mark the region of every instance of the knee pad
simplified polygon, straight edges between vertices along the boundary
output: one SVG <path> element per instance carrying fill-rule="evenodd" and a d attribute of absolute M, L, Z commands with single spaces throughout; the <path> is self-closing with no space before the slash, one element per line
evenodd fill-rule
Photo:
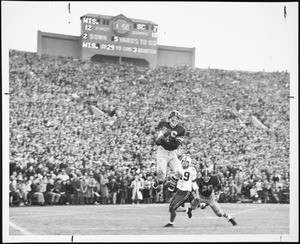
<path fill-rule="evenodd" d="M 174 212 L 174 206 L 172 205 L 169 206 L 169 211 L 170 213 Z"/>
<path fill-rule="evenodd" d="M 171 188 L 175 188 L 177 185 L 177 183 L 179 179 L 173 176 L 172 176 L 170 181 L 168 183 Z"/>

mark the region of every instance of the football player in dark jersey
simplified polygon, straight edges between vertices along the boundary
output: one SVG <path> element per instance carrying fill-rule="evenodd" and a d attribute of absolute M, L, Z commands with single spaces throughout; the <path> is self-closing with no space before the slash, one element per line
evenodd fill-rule
<path fill-rule="evenodd" d="M 201 173 L 201 177 L 196 179 L 197 184 L 199 188 L 200 203 L 200 207 L 203 209 L 208 205 L 209 205 L 216 215 L 220 217 L 224 217 L 228 219 L 232 224 L 233 225 L 237 225 L 237 224 L 234 218 L 220 209 L 220 207 L 218 203 L 219 194 L 215 195 L 214 193 L 214 189 L 217 189 L 219 193 L 221 189 L 221 187 L 218 176 L 214 175 L 212 175 L 209 169 L 203 169 Z M 190 207 L 187 212 L 187 213 L 190 219 L 192 216 L 192 210 L 196 209 L 194 207 Z"/>
<path fill-rule="evenodd" d="M 184 139 L 185 133 L 185 128 L 179 124 L 180 117 L 180 113 L 176 110 L 172 110 L 168 115 L 168 121 L 161 121 L 158 125 L 156 129 L 157 133 L 155 142 L 158 147 L 157 154 L 157 182 L 153 183 L 153 188 L 157 188 L 157 186 L 165 181 L 167 172 L 167 168 L 169 165 L 174 174 L 172 176 L 168 186 L 169 191 L 174 191 L 177 184 L 178 180 L 182 175 L 183 170 L 179 159 L 177 155 L 177 150 L 182 143 Z"/>

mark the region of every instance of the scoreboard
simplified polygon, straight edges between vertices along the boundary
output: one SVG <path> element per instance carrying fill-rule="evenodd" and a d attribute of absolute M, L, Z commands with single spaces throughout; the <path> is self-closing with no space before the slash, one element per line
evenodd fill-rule
<path fill-rule="evenodd" d="M 88 59 L 96 54 L 101 55 L 124 57 L 144 59 L 150 62 L 157 60 L 157 37 L 158 25 L 150 21 L 128 18 L 121 14 L 114 17 L 111 16 L 91 14 L 87 14 L 81 17 L 81 41 L 82 59 Z"/>

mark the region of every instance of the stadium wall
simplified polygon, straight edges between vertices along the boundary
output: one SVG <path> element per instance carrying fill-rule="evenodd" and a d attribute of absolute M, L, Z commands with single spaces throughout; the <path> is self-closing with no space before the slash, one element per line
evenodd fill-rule
<path fill-rule="evenodd" d="M 57 34 L 38 31 L 37 52 L 38 55 L 47 54 L 56 56 L 73 57 L 80 57 L 81 52 L 80 50 L 81 46 L 79 37 L 67 35 Z"/>
<path fill-rule="evenodd" d="M 81 43 L 80 36 L 76 36 L 57 34 L 53 33 L 43 32 L 39 30 L 38 32 L 37 51 L 37 55 L 47 54 L 57 56 L 72 57 L 81 58 Z M 156 61 L 155 65 L 159 66 L 163 66 L 172 67 L 180 65 L 189 65 L 193 68 L 195 68 L 195 48 L 191 48 L 170 46 L 158 45 L 157 63 Z M 155 68 L 155 66 L 151 65 L 149 66 Z"/>
<path fill-rule="evenodd" d="M 194 68 L 195 66 L 195 48 L 191 48 L 177 47 L 158 45 L 158 66 L 170 66 L 172 67 L 182 65 L 189 65 Z"/>

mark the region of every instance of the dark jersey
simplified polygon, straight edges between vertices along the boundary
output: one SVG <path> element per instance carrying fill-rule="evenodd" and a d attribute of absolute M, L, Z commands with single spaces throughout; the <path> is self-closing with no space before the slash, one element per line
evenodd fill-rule
<path fill-rule="evenodd" d="M 202 196 L 208 197 L 212 194 L 213 190 L 217 187 L 219 191 L 221 188 L 221 187 L 218 176 L 212 175 L 210 179 L 207 183 L 202 180 L 204 179 L 200 178 L 198 178 L 197 177 L 196 182 L 199 188 L 199 194 L 204 195 Z"/>
<path fill-rule="evenodd" d="M 165 121 L 161 121 L 156 128 L 156 129 L 158 132 L 163 131 L 163 132 L 165 136 L 166 140 L 162 140 L 156 145 L 161 145 L 164 149 L 169 150 L 174 150 L 178 148 L 183 141 L 185 134 L 185 128 L 182 126 L 178 124 L 177 125 L 175 128 L 172 128 L 169 123 Z M 171 138 L 171 133 L 175 133 L 177 135 L 173 138 L 172 136 Z"/>

